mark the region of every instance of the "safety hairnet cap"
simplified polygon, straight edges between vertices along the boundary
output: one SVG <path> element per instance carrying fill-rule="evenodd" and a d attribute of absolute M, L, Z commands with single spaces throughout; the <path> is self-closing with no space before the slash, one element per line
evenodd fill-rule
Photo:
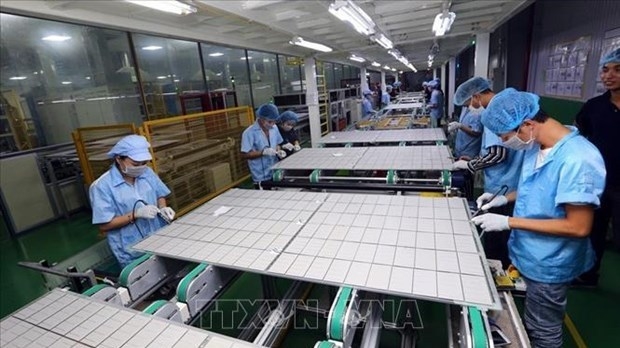
<path fill-rule="evenodd" d="M 135 161 L 141 162 L 142 161 L 148 161 L 152 159 L 150 151 L 149 152 L 150 145 L 144 136 L 134 135 L 130 135 L 123 138 L 119 141 L 116 144 L 107 154 L 109 158 L 113 158 L 116 156 L 126 156 Z"/>
<path fill-rule="evenodd" d="M 428 86 L 432 88 L 437 88 L 439 86 L 439 82 L 437 80 L 433 80 L 429 82 L 428 81 Z"/>
<path fill-rule="evenodd" d="M 428 85 L 428 83 L 429 82 L 426 81 L 422 82 L 422 86 L 425 87 L 429 86 Z"/>
<path fill-rule="evenodd" d="M 279 117 L 279 112 L 276 106 L 270 103 L 266 103 L 268 104 L 263 104 L 258 108 L 256 113 L 257 117 L 264 118 L 270 120 L 277 121 Z"/>
<path fill-rule="evenodd" d="M 610 52 L 601 58 L 600 63 L 600 67 L 602 67 L 607 64 L 610 63 L 620 63 L 620 48 Z"/>
<path fill-rule="evenodd" d="M 372 94 L 372 93 L 371 91 L 367 89 L 368 90 L 364 90 L 363 93 L 364 96 Z"/>
<path fill-rule="evenodd" d="M 386 91 L 391 92 L 392 90 L 392 86 L 388 85 L 387 87 L 386 85 Z"/>
<path fill-rule="evenodd" d="M 484 78 L 480 77 L 473 77 L 463 83 L 456 89 L 454 99 L 454 105 L 464 105 L 473 95 L 481 92 L 485 90 L 490 89 L 490 84 L 488 80 Z"/>
<path fill-rule="evenodd" d="M 393 83 L 393 87 L 397 88 L 401 86 L 403 84 L 399 81 L 397 81 Z"/>
<path fill-rule="evenodd" d="M 291 111 L 284 111 L 280 116 L 280 122 L 284 122 L 291 121 L 297 123 L 298 121 L 298 116 L 295 112 Z"/>
<path fill-rule="evenodd" d="M 494 96 L 490 103 L 481 115 L 481 123 L 495 134 L 505 134 L 519 127 L 522 122 L 535 116 L 539 110 L 539 96 L 531 93 L 517 91 L 511 87 Z"/>

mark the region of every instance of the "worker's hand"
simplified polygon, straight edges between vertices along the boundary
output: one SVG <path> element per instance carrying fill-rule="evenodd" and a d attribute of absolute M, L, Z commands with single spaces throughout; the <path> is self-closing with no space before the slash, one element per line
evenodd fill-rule
<path fill-rule="evenodd" d="M 448 132 L 451 133 L 461 128 L 462 126 L 463 125 L 459 122 L 450 122 L 448 125 Z"/>
<path fill-rule="evenodd" d="M 172 221 L 174 218 L 176 214 L 174 210 L 172 208 L 168 207 L 164 207 L 160 209 L 160 212 L 167 220 Z"/>
<path fill-rule="evenodd" d="M 134 217 L 136 218 L 140 218 L 151 219 L 155 218 L 160 211 L 160 210 L 157 206 L 153 205 L 147 205 L 145 206 L 139 207 L 136 211 L 135 209 Z"/>
<path fill-rule="evenodd" d="M 285 158 L 287 155 L 285 151 L 283 150 L 278 150 L 277 153 L 278 158 L 281 159 Z"/>
<path fill-rule="evenodd" d="M 262 155 L 265 156 L 275 156 L 277 155 L 277 151 L 273 148 L 269 147 L 267 147 L 262 151 Z"/>
<path fill-rule="evenodd" d="M 477 225 L 481 227 L 484 232 L 490 232 L 510 230 L 509 221 L 509 217 L 504 215 L 490 213 L 486 213 L 472 218 L 472 222 Z"/>
<path fill-rule="evenodd" d="M 454 162 L 452 166 L 452 169 L 455 170 L 468 170 L 468 161 L 464 160 L 459 160 L 455 162 Z"/>
<path fill-rule="evenodd" d="M 286 143 L 286 144 L 280 146 L 284 149 L 289 151 L 293 151 L 295 147 L 294 145 L 290 143 Z"/>
<path fill-rule="evenodd" d="M 494 195 L 490 193 L 484 193 L 478 197 L 476 201 L 478 209 L 484 210 L 485 211 L 495 207 L 500 207 L 505 205 L 508 203 L 508 199 L 503 195 L 499 195 L 494 198 L 490 200 Z"/>
<path fill-rule="evenodd" d="M 294 145 L 294 151 L 296 152 L 301 150 L 301 146 L 299 144 L 295 144 L 297 145 Z"/>

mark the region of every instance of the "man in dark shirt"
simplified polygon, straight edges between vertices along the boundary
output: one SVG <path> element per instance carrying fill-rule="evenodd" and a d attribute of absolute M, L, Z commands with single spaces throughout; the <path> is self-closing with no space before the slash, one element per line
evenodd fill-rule
<path fill-rule="evenodd" d="M 288 156 L 292 155 L 295 152 L 301 150 L 299 138 L 297 131 L 295 129 L 296 124 L 298 123 L 299 119 L 298 115 L 294 112 L 289 110 L 282 113 L 280 117 L 279 121 L 277 125 L 283 140 L 280 145 L 284 150 Z"/>
<path fill-rule="evenodd" d="M 613 240 L 616 247 L 620 247 L 620 157 L 618 150 L 620 143 L 616 129 L 620 121 L 620 49 L 615 49 L 603 57 L 600 62 L 601 70 L 601 79 L 608 92 L 587 101 L 576 117 L 575 123 L 581 133 L 598 148 L 605 162 L 607 173 L 606 187 L 601 199 L 600 209 L 596 210 L 590 239 L 597 256 L 596 264 L 592 269 L 579 277 L 575 285 L 594 287 L 598 285 L 599 270 L 605 247 L 605 239 L 610 219 L 612 220 Z"/>

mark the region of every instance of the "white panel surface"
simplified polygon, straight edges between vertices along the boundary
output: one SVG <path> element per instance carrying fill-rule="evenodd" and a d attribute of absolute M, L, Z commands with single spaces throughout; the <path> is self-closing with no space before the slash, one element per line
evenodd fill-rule
<path fill-rule="evenodd" d="M 441 128 L 426 128 L 422 129 L 385 130 L 367 131 L 358 131 L 332 132 L 322 137 L 318 143 L 327 144 L 367 143 L 388 143 L 405 141 L 406 142 L 421 142 L 446 141 L 446 136 Z"/>

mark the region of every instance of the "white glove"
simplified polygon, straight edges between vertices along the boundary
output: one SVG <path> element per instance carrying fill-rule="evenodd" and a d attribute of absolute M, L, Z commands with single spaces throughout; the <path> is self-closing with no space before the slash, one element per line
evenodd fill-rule
<path fill-rule="evenodd" d="M 294 151 L 296 152 L 301 150 L 301 146 L 297 144 L 298 145 L 294 145 Z"/>
<path fill-rule="evenodd" d="M 273 148 L 269 147 L 267 147 L 262 151 L 262 155 L 265 156 L 275 156 L 277 155 L 277 151 Z"/>
<path fill-rule="evenodd" d="M 484 232 L 490 232 L 510 230 L 509 221 L 509 217 L 504 215 L 488 213 L 471 218 L 473 223 L 481 227 Z"/>
<path fill-rule="evenodd" d="M 151 219 L 155 218 L 160 211 L 160 210 L 157 206 L 153 205 L 147 205 L 139 208 L 135 211 L 134 216 L 136 218 L 142 218 Z"/>
<path fill-rule="evenodd" d="M 294 145 L 290 143 L 286 143 L 286 144 L 280 146 L 286 150 L 291 151 L 293 151 L 295 147 Z"/>
<path fill-rule="evenodd" d="M 160 209 L 160 212 L 167 220 L 172 221 L 174 218 L 176 214 L 174 210 L 172 208 L 168 207 L 164 207 Z"/>
<path fill-rule="evenodd" d="M 278 152 L 277 150 L 277 155 L 279 159 L 282 159 L 286 157 L 287 155 L 285 151 L 283 150 L 279 150 Z"/>
<path fill-rule="evenodd" d="M 484 193 L 478 197 L 476 201 L 478 209 L 484 210 L 488 210 L 495 207 L 500 207 L 506 205 L 508 202 L 507 198 L 503 195 L 496 196 L 493 200 L 489 201 L 494 194 L 488 193 Z"/>
<path fill-rule="evenodd" d="M 464 160 L 459 160 L 455 162 L 454 162 L 452 166 L 452 169 L 455 170 L 468 170 L 468 161 Z"/>
<path fill-rule="evenodd" d="M 461 128 L 462 126 L 463 125 L 459 122 L 450 122 L 448 125 L 448 132 L 451 133 Z"/>

